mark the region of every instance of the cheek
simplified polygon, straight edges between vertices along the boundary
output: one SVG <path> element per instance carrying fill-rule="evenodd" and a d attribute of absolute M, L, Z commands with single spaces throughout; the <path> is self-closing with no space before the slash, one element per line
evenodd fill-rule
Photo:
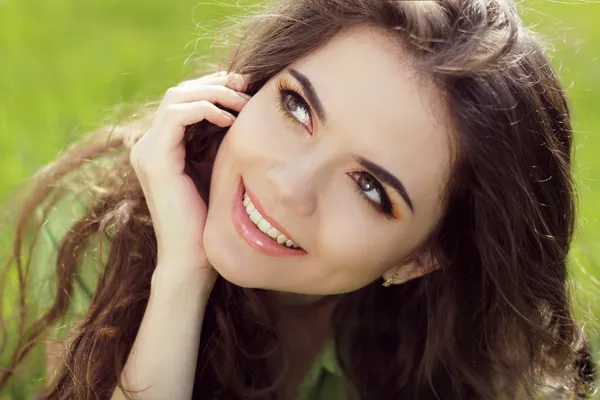
<path fill-rule="evenodd" d="M 283 117 L 278 109 L 274 99 L 270 99 L 266 93 L 256 95 L 244 108 L 229 132 L 228 145 L 232 154 L 236 155 L 246 163 L 251 163 L 255 166 L 259 163 L 264 162 L 272 157 L 277 158 L 284 154 L 289 157 L 299 150 L 304 143 L 302 139 L 302 133 L 296 131 L 295 127 Z"/>
<path fill-rule="evenodd" d="M 360 203 L 353 205 L 350 198 L 343 201 L 339 201 L 326 218 L 321 219 L 319 241 L 323 256 L 323 264 L 330 266 L 334 274 L 342 274 L 351 278 L 371 280 L 375 279 L 401 259 L 403 251 L 402 241 L 398 238 L 399 234 L 391 235 L 389 229 L 382 228 L 382 223 L 367 214 L 367 210 L 359 211 Z"/>
<path fill-rule="evenodd" d="M 250 150 L 261 146 L 269 142 L 269 138 L 273 138 L 273 132 L 279 129 L 275 113 L 270 110 L 263 99 L 253 98 L 246 106 L 239 115 L 231 129 L 231 138 L 235 141 L 236 147 Z"/>

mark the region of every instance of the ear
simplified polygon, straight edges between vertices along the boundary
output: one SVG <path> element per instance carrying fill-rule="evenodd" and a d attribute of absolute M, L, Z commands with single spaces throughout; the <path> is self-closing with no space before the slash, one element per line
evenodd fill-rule
<path fill-rule="evenodd" d="M 434 261 L 428 252 L 424 252 L 419 255 L 400 265 L 394 267 L 385 272 L 382 277 L 384 281 L 384 286 L 394 285 L 398 285 L 423 276 L 440 268 Z"/>

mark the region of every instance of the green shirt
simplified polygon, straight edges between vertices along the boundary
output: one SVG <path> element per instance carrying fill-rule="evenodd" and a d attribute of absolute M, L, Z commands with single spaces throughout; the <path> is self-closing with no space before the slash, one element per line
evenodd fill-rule
<path fill-rule="evenodd" d="M 335 357 L 335 349 L 332 339 L 327 339 L 322 350 L 317 356 L 310 367 L 299 387 L 299 400 L 341 400 L 345 398 L 345 383 Z"/>
<path fill-rule="evenodd" d="M 346 392 L 347 388 L 340 369 L 336 361 L 334 341 L 327 339 L 321 351 L 316 357 L 304 378 L 299 387 L 299 400 L 342 400 L 346 399 Z M 511 398 L 522 398 L 502 394 L 498 400 L 507 400 Z M 555 397 L 543 397 L 539 400 L 550 398 Z"/>

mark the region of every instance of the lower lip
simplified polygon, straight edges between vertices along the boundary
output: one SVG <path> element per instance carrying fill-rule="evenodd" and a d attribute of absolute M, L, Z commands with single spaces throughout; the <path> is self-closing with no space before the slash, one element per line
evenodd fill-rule
<path fill-rule="evenodd" d="M 258 229 L 258 228 L 250 219 L 243 204 L 242 199 L 244 192 L 244 186 L 241 177 L 238 189 L 233 201 L 233 210 L 232 217 L 235 228 L 241 237 L 252 247 L 267 255 L 280 257 L 285 256 L 300 256 L 308 254 L 305 250 L 289 248 L 279 244 L 267 235 Z"/>

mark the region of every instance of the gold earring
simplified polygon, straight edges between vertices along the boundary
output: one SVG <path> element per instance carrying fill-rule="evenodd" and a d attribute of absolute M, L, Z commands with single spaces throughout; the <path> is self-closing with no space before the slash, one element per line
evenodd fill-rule
<path fill-rule="evenodd" d="M 393 283 L 393 282 L 397 276 L 398 272 L 398 270 L 396 270 L 391 277 L 384 281 L 382 285 L 384 287 L 390 287 Z"/>

